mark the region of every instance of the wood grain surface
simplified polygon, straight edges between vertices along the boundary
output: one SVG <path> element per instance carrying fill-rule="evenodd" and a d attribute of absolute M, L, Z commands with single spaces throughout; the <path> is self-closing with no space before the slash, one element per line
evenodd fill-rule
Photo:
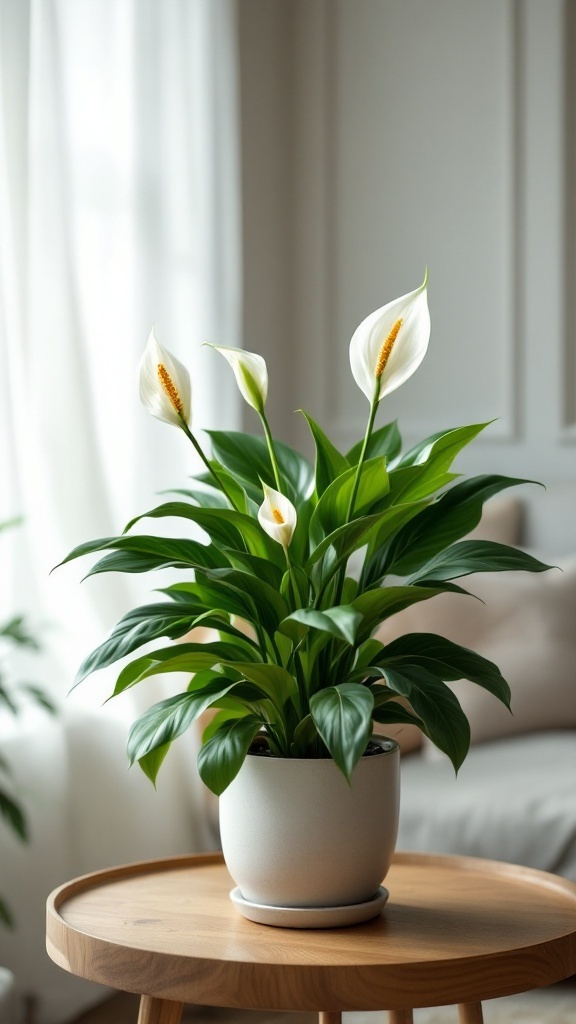
<path fill-rule="evenodd" d="M 228 892 L 234 885 L 218 854 L 125 866 L 78 879 L 57 889 L 48 900 L 47 949 L 54 962 L 77 975 L 118 989 L 164 1000 L 251 1009 L 340 1011 L 384 1009 L 399 1010 L 452 1003 L 467 1004 L 547 985 L 576 973 L 576 886 L 555 876 L 525 868 L 468 858 L 398 854 L 385 882 L 391 896 L 380 916 L 371 922 L 349 928 L 314 931 L 273 928 L 244 920 L 231 903 Z M 466 1020 L 475 1020 L 472 1006 Z"/>

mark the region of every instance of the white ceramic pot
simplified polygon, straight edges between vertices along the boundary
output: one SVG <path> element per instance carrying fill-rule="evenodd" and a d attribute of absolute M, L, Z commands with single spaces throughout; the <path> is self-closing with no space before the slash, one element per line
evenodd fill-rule
<path fill-rule="evenodd" d="M 276 758 L 254 754 L 248 755 L 239 773 L 220 798 L 220 822 L 222 847 L 227 866 L 244 899 L 259 904 L 280 907 L 340 907 L 370 900 L 386 876 L 396 844 L 399 806 L 399 746 L 394 740 L 374 736 L 384 752 L 363 757 L 354 769 L 350 786 L 332 760 Z"/>

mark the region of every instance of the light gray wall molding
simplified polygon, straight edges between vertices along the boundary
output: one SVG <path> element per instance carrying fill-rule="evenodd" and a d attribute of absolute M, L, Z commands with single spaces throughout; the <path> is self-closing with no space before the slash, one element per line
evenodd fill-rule
<path fill-rule="evenodd" d="M 282 404 L 290 409 L 281 421 L 282 437 L 305 444 L 306 430 L 290 410 L 303 405 L 343 449 L 363 432 L 368 404 L 350 378 L 348 342 L 359 320 L 379 305 L 417 285 L 428 263 L 433 330 L 429 353 L 419 372 L 387 401 L 380 420 L 398 417 L 408 441 L 456 423 L 498 419 L 462 458 L 459 467 L 468 472 L 491 471 L 552 481 L 575 479 L 576 422 L 575 289 L 576 231 L 574 101 L 576 33 L 572 0 L 403 0 L 304 0 L 241 0 L 240 11 L 258 21 L 259 43 L 249 37 L 248 52 L 265 45 L 264 25 L 274 59 L 257 57 L 243 70 L 247 123 L 252 125 L 245 168 L 253 176 L 245 186 L 260 203 L 253 168 L 270 168 L 266 194 L 280 205 L 273 218 L 283 229 L 279 254 L 274 252 L 274 229 L 247 204 L 248 229 L 257 244 L 248 258 L 247 321 L 264 325 L 266 314 L 249 310 L 256 301 L 281 313 L 280 335 L 270 342 L 266 354 L 272 373 L 282 375 Z M 255 133 L 251 97 L 265 90 L 269 132 Z M 246 336 L 247 347 L 258 347 L 252 335 Z"/>

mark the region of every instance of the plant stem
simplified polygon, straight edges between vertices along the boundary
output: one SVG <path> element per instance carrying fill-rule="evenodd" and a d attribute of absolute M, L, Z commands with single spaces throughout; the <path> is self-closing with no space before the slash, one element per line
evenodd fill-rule
<path fill-rule="evenodd" d="M 272 467 L 277 490 L 281 493 L 283 493 L 281 479 L 272 436 L 267 419 L 263 410 L 259 414 L 261 419 L 266 439 Z"/>
<path fill-rule="evenodd" d="M 366 430 L 362 448 L 357 466 L 352 490 L 348 506 L 345 523 L 349 522 L 353 514 L 356 499 L 362 470 L 368 445 L 372 432 L 375 417 L 379 402 L 380 379 L 376 377 L 374 391 Z"/>
<path fill-rule="evenodd" d="M 228 492 L 225 485 L 214 468 L 209 461 L 200 445 L 192 433 L 184 420 L 181 421 L 182 428 L 184 432 L 193 445 L 196 451 L 211 475 L 214 479 L 219 489 L 222 490 L 229 502 L 236 511 L 239 511 L 235 502 Z"/>

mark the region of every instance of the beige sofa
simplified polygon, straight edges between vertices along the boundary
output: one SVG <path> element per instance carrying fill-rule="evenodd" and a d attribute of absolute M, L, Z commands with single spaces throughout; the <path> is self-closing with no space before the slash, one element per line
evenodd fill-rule
<path fill-rule="evenodd" d="M 398 728 L 397 735 L 403 748 L 401 814 L 398 847 L 403 849 L 455 853 L 499 859 L 552 871 L 576 881 L 576 554 L 576 490 L 570 484 L 531 496 L 532 501 L 505 500 L 489 508 L 478 532 L 488 538 L 525 546 L 556 567 L 543 574 L 517 573 L 481 574 L 461 581 L 480 601 L 456 595 L 443 595 L 403 612 L 386 626 L 384 638 L 408 631 L 436 632 L 473 649 L 497 663 L 512 690 L 512 715 L 490 694 L 463 680 L 452 685 L 471 723 L 472 745 L 457 779 L 448 760 L 415 730 Z"/>

